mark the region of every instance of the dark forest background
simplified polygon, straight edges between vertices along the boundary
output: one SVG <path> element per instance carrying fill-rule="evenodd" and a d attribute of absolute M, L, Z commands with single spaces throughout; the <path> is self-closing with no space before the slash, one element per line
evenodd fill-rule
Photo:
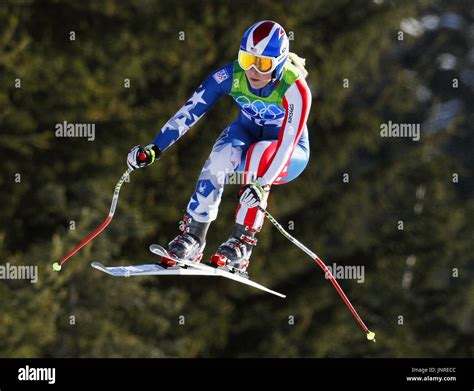
<path fill-rule="evenodd" d="M 261 0 L 243 1 L 28 1 L 0 1 L 0 264 L 39 265 L 39 281 L 0 280 L 0 357 L 473 357 L 474 325 L 473 203 L 474 5 L 468 0 L 438 1 Z M 114 220 L 106 231 L 73 257 L 59 274 L 50 266 L 97 227 L 107 215 L 115 183 L 126 168 L 126 156 L 131 146 L 150 143 L 163 124 L 175 113 L 210 72 L 236 58 L 242 34 L 253 22 L 274 18 L 292 35 L 291 50 L 306 58 L 313 103 L 309 121 L 312 160 L 297 181 L 273 189 L 268 210 L 328 264 L 365 266 L 365 281 L 344 280 L 340 282 L 369 328 L 377 333 L 377 343 L 370 343 L 318 266 L 266 222 L 249 270 L 253 279 L 288 295 L 284 300 L 227 280 L 201 277 L 168 277 L 112 278 L 89 267 L 93 259 L 108 265 L 155 262 L 155 257 L 147 251 L 150 243 L 166 244 L 177 232 L 177 226 L 213 143 L 224 127 L 238 115 L 230 96 L 223 99 L 152 167 L 134 172 L 129 183 L 124 184 Z M 210 255 L 231 231 L 238 187 L 227 186 L 218 218 L 210 228 L 206 256 Z M 421 140 L 380 137 L 381 123 L 421 123 Z M 64 122 L 96 124 L 95 140 L 55 137 L 55 125 Z"/>

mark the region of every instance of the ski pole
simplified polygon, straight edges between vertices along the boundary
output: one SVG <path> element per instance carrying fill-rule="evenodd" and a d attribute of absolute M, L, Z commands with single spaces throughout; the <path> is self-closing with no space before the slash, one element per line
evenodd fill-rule
<path fill-rule="evenodd" d="M 326 274 L 346 305 L 360 325 L 366 333 L 367 339 L 375 342 L 375 333 L 370 331 L 360 317 L 355 309 L 334 277 L 323 261 L 314 253 L 292 236 L 286 231 L 268 211 L 263 208 L 259 206 L 259 210 L 263 212 L 265 215 L 278 230 L 289 240 L 313 259 L 322 269 Z"/>
<path fill-rule="evenodd" d="M 129 175 L 133 170 L 133 168 L 128 168 L 122 175 L 115 187 L 110 209 L 109 213 L 107 217 L 103 223 L 92 233 L 74 248 L 67 254 L 57 262 L 53 263 L 53 269 L 56 271 L 60 271 L 64 263 L 72 256 L 84 246 L 91 241 L 98 235 L 108 226 L 114 215 L 121 187 Z M 138 157 L 139 161 L 144 161 L 146 158 L 146 154 L 142 152 Z"/>

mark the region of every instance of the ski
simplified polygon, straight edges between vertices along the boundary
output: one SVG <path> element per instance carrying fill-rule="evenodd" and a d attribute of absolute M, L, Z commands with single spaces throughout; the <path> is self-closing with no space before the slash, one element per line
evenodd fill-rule
<path fill-rule="evenodd" d="M 98 262 L 92 262 L 91 265 L 94 268 L 112 276 L 121 277 L 141 276 L 148 275 L 167 275 L 176 276 L 185 275 L 192 276 L 194 275 L 199 276 L 206 275 L 213 276 L 214 274 L 207 271 L 196 269 L 185 269 L 179 266 L 171 268 L 164 268 L 156 264 L 144 264 L 128 266 L 121 266 L 107 267 Z"/>
<path fill-rule="evenodd" d="M 168 253 L 161 245 L 152 244 L 150 247 L 150 251 L 156 255 L 167 258 L 171 260 L 184 267 L 195 269 L 209 273 L 204 275 L 214 275 L 219 276 L 233 280 L 242 283 L 283 298 L 286 298 L 286 295 L 280 293 L 272 290 L 247 278 L 240 276 L 237 274 L 226 271 L 219 268 L 215 268 L 199 263 L 178 259 L 168 254 Z"/>

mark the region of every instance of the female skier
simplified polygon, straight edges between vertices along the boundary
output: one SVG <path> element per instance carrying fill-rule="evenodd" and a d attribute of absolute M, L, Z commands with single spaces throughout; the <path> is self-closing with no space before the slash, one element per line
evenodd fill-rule
<path fill-rule="evenodd" d="M 235 226 L 228 240 L 222 244 L 211 258 L 210 264 L 215 267 L 222 267 L 245 275 L 252 249 L 257 243 L 256 234 L 262 227 L 264 216 L 258 207 L 265 208 L 271 186 L 286 183 L 297 177 L 305 168 L 309 159 L 309 147 L 308 132 L 306 124 L 311 104 L 311 93 L 305 81 L 307 75 L 303 60 L 289 51 L 289 40 L 283 28 L 276 22 L 266 20 L 254 24 L 244 33 L 237 60 L 218 69 L 207 78 L 178 112 L 166 123 L 150 145 L 144 147 L 136 146 L 128 153 L 127 162 L 130 168 L 136 169 L 150 165 L 168 148 L 182 136 L 225 94 L 232 96 L 241 109 L 237 119 L 225 128 L 215 143 L 198 179 L 195 191 L 188 203 L 184 221 L 180 226 L 182 233 L 169 243 L 168 252 L 178 258 L 199 262 L 202 258 L 209 224 L 216 219 L 227 173 L 243 172 L 244 184 L 239 193 L 240 197 L 235 216 Z M 175 262 L 163 259 L 167 266 L 174 266 Z"/>

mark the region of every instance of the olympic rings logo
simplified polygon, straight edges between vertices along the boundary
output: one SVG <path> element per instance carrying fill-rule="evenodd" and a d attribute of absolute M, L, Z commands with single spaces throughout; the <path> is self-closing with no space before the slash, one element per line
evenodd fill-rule
<path fill-rule="evenodd" d="M 263 119 L 273 119 L 282 118 L 285 114 L 285 110 L 277 105 L 272 103 L 266 103 L 261 100 L 252 101 L 245 96 L 240 96 L 235 99 L 236 101 L 242 109 L 246 111 L 249 115 Z"/>

